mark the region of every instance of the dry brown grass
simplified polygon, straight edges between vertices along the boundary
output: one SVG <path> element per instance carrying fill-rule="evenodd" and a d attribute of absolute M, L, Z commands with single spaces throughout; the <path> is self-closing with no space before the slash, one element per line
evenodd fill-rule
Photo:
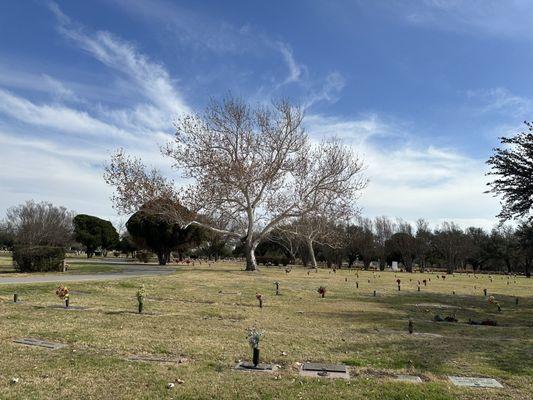
<path fill-rule="evenodd" d="M 70 311 L 49 307 L 59 304 L 52 284 L 0 286 L 0 312 L 2 320 L 0 356 L 0 399 L 55 398 L 168 398 L 333 399 L 530 399 L 533 392 L 533 280 L 518 278 L 494 277 L 492 284 L 486 275 L 476 278 L 460 275 L 437 280 L 434 274 L 398 274 L 402 281 L 402 291 L 397 292 L 394 273 L 353 272 L 320 270 L 316 274 L 297 267 L 288 275 L 281 268 L 265 268 L 255 273 L 242 272 L 239 265 L 219 263 L 212 266 L 181 267 L 172 276 L 139 278 L 117 281 L 71 284 L 71 304 L 88 308 Z M 267 331 L 261 345 L 262 359 L 282 366 L 278 373 L 270 375 L 237 372 L 232 369 L 237 361 L 251 358 L 245 330 L 253 326 Z M 353 380 L 346 382 L 298 378 L 295 362 L 307 361 L 345 362 L 352 366 Z M 505 385 L 504 390 L 456 389 L 444 377 L 449 374 L 495 377 Z M 431 322 L 437 312 L 446 315 L 453 312 L 461 322 L 488 317 L 497 319 L 501 326 L 491 327 Z M 189 361 L 179 365 L 131 362 L 124 359 L 131 354 L 151 354 L 163 356 L 185 356 Z M 69 344 L 69 348 L 53 351 L 14 344 L 12 340 L 21 337 L 42 338 Z M 427 382 L 419 385 L 398 383 L 386 377 L 396 373 L 420 374 Z M 148 293 L 144 315 L 136 315 L 136 289 L 143 282 Z M 500 314 L 482 295 L 484 286 L 501 302 L 504 311 Z M 414 319 L 416 335 L 407 335 L 407 318 Z M 416 281 L 431 277 L 431 283 L 416 292 Z M 326 299 L 321 299 L 316 290 L 321 284 L 327 287 Z M 265 308 L 259 309 L 255 292 L 263 293 Z M 15 290 L 24 302 L 16 305 L 10 303 Z M 169 390 L 165 385 L 177 379 L 186 381 Z M 280 282 L 281 296 L 274 296 L 276 280 Z M 20 377 L 20 382 L 14 386 L 9 383 L 11 377 Z M 519 306 L 514 305 L 515 295 L 520 297 Z M 454 307 L 440 309 L 430 304 Z"/>

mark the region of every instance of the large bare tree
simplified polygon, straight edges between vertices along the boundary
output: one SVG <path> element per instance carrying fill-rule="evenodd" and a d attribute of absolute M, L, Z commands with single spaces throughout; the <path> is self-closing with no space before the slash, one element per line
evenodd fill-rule
<path fill-rule="evenodd" d="M 257 269 L 254 251 L 260 241 L 281 224 L 338 204 L 353 204 L 367 181 L 361 176 L 362 164 L 353 151 L 336 140 L 313 143 L 303 128 L 303 114 L 300 108 L 291 106 L 287 101 L 275 102 L 269 107 L 263 106 L 252 107 L 239 99 L 228 97 L 219 102 L 213 100 L 202 114 L 189 115 L 177 121 L 175 139 L 163 149 L 163 153 L 173 159 L 174 165 L 192 184 L 180 193 L 180 202 L 200 218 L 192 218 L 186 223 L 200 225 L 229 236 L 244 239 L 246 254 L 246 270 L 252 271 Z M 175 195 L 172 184 L 155 171 L 147 173 L 138 160 L 128 158 L 120 151 L 106 168 L 106 180 L 117 187 L 116 208 L 125 210 L 133 204 L 139 205 L 151 196 Z M 136 192 L 136 181 L 142 181 L 145 193 Z"/>

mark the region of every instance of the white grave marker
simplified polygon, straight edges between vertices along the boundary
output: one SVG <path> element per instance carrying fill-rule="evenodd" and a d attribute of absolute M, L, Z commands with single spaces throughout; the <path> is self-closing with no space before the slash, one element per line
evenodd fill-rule
<path fill-rule="evenodd" d="M 504 388 L 499 382 L 492 378 L 470 377 L 449 376 L 450 381 L 456 386 L 465 387 L 476 387 L 497 388 Z"/>

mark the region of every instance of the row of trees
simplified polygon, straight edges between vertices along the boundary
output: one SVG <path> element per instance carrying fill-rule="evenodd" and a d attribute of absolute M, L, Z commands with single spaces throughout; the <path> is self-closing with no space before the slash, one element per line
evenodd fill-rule
<path fill-rule="evenodd" d="M 399 219 L 395 220 L 382 216 L 372 220 L 367 218 L 357 218 L 355 223 L 328 225 L 323 236 L 314 229 L 314 235 L 310 241 L 309 231 L 294 226 L 282 227 L 271 234 L 268 239 L 259 246 L 261 256 L 283 255 L 292 259 L 300 258 L 305 265 L 316 266 L 316 260 L 340 267 L 346 262 L 350 268 L 357 261 L 367 270 L 374 261 L 382 270 L 393 261 L 399 261 L 405 270 L 411 272 L 416 266 L 421 270 L 431 267 L 445 268 L 450 274 L 457 269 L 469 268 L 477 271 L 482 270 L 516 272 L 524 272 L 529 277 L 533 253 L 533 225 L 524 221 L 515 228 L 509 225 L 500 225 L 489 232 L 477 227 L 462 228 L 453 222 L 445 222 L 434 229 L 430 228 L 428 222 L 422 219 L 418 220 L 415 225 Z"/>
<path fill-rule="evenodd" d="M 226 242 L 219 235 L 195 225 L 185 227 L 168 218 L 167 214 L 153 213 L 149 211 L 153 207 L 164 207 L 164 204 L 157 205 L 148 204 L 130 217 L 126 224 L 127 231 L 121 237 L 111 222 L 94 216 L 83 214 L 76 215 L 63 207 L 58 207 L 46 202 L 38 203 L 30 200 L 24 204 L 8 209 L 5 220 L 0 224 L 0 248 L 7 248 L 23 252 L 26 248 L 34 260 L 38 248 L 47 255 L 51 249 L 61 249 L 60 253 L 54 250 L 54 254 L 63 254 L 66 248 L 82 248 L 90 259 L 97 251 L 105 255 L 112 250 L 127 254 L 140 250 L 148 250 L 156 254 L 161 265 L 165 265 L 169 261 L 172 251 L 180 255 L 194 247 L 197 255 L 204 255 L 208 257 L 215 257 L 228 254 Z M 181 212 L 188 212 L 183 208 Z"/>
<path fill-rule="evenodd" d="M 462 229 L 454 222 L 446 222 L 432 230 L 423 218 L 414 225 L 400 219 L 394 220 L 383 216 L 372 219 L 358 217 L 355 221 L 338 224 L 324 220 L 304 218 L 279 226 L 259 242 L 256 253 L 264 260 L 279 260 L 283 258 L 292 263 L 300 261 L 307 266 L 315 268 L 320 261 L 340 267 L 346 263 L 351 268 L 356 261 L 368 269 L 373 261 L 382 269 L 393 261 L 399 261 L 405 270 L 410 272 L 416 267 L 422 270 L 431 267 L 446 268 L 450 273 L 458 269 L 469 268 L 476 270 L 523 272 L 529 277 L 533 260 L 533 224 L 524 221 L 516 227 L 501 225 L 489 232 L 477 227 Z M 229 236 L 194 225 L 183 226 L 169 217 L 167 213 L 152 213 L 153 209 L 171 207 L 164 204 L 148 204 L 132 215 L 126 224 L 127 232 L 121 238 L 111 223 L 96 217 L 82 214 L 75 216 L 64 208 L 47 203 L 36 203 L 31 201 L 8 210 L 6 219 L 0 228 L 0 247 L 30 246 L 34 247 L 70 247 L 75 240 L 83 245 L 88 257 L 98 251 L 116 250 L 127 253 L 142 249 L 148 249 L 156 254 L 161 265 L 168 263 L 172 253 L 218 258 L 230 255 L 245 256 L 246 236 L 236 240 Z M 185 214 L 189 211 L 182 208 L 178 213 Z"/>
<path fill-rule="evenodd" d="M 88 257 L 92 257 L 96 250 L 106 251 L 120 247 L 119 234 L 111 222 L 103 220 L 97 217 L 83 214 L 76 215 L 64 207 L 59 207 L 47 202 L 38 203 L 33 201 L 28 201 L 23 204 L 9 208 L 6 213 L 6 218 L 0 225 L 0 247 L 11 248 L 15 246 L 48 246 L 65 248 L 70 247 L 76 242 L 82 244 Z"/>

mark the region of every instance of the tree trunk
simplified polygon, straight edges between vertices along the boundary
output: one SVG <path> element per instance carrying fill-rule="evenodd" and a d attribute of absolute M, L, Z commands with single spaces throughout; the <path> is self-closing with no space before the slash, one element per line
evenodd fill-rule
<path fill-rule="evenodd" d="M 425 272 L 426 266 L 426 260 L 422 258 L 423 259 L 420 259 L 419 265 L 420 271 L 421 273 Z"/>
<path fill-rule="evenodd" d="M 306 239 L 309 255 L 311 266 L 313 268 L 317 268 L 317 264 L 314 252 L 313 243 L 314 242 L 310 239 Z"/>
<path fill-rule="evenodd" d="M 248 271 L 255 271 L 259 268 L 257 268 L 257 264 L 255 256 L 255 249 L 257 246 L 257 244 L 250 244 L 252 243 L 245 245 L 246 259 L 246 266 L 245 270 Z"/>
<path fill-rule="evenodd" d="M 508 273 L 512 273 L 512 265 L 509 259 L 506 259 L 505 262 L 508 272 Z"/>
<path fill-rule="evenodd" d="M 531 260 L 527 259 L 526 258 L 526 262 L 524 264 L 524 272 L 526 277 L 529 278 L 531 277 L 530 268 Z"/>
<path fill-rule="evenodd" d="M 412 273 L 413 271 L 413 264 L 412 260 L 407 259 L 404 263 L 406 270 L 406 272 Z"/>
<path fill-rule="evenodd" d="M 159 265 L 163 266 L 166 265 L 167 261 L 168 261 L 167 256 L 167 252 L 163 251 L 158 251 L 157 254 Z"/>

